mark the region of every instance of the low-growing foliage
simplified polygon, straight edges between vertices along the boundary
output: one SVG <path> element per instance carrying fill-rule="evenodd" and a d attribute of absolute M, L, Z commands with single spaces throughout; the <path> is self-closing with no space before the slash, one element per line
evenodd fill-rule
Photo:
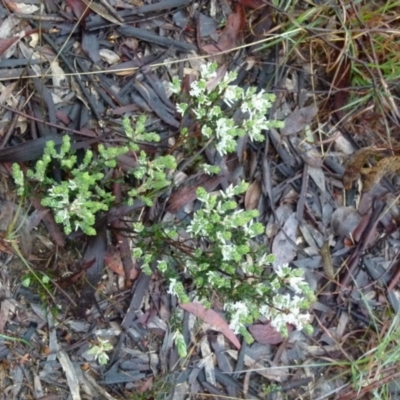
<path fill-rule="evenodd" d="M 268 253 L 265 245 L 258 245 L 254 239 L 263 232 L 263 226 L 255 221 L 259 212 L 238 210 L 234 198 L 247 190 L 247 184 L 243 183 L 236 187 L 232 187 L 218 194 L 209 194 L 202 188 L 198 189 L 197 195 L 203 206 L 193 216 L 192 221 L 184 222 L 178 227 L 154 226 L 147 228 L 140 223 L 134 224 L 138 237 L 134 254 L 144 261 L 143 270 L 151 274 L 150 264 L 158 260 L 158 270 L 166 276 L 169 282 L 169 293 L 177 296 L 180 302 L 188 302 L 189 298 L 183 284 L 184 277 L 190 278 L 196 288 L 196 294 L 200 302 L 209 307 L 212 303 L 212 297 L 217 296 L 230 316 L 230 326 L 235 332 L 243 334 L 250 342 L 251 338 L 245 327 L 261 317 L 268 319 L 283 335 L 287 334 L 287 324 L 292 324 L 301 330 L 305 327 L 310 330 L 309 322 L 310 316 L 306 311 L 314 300 L 314 295 L 302 276 L 302 271 L 283 266 L 274 272 L 270 265 L 274 257 Z M 155 248 L 162 249 L 161 253 L 154 252 Z M 181 241 L 182 236 L 187 240 Z"/>
<path fill-rule="evenodd" d="M 182 304 L 194 299 L 207 307 L 212 306 L 216 298 L 223 305 L 229 317 L 230 326 L 235 333 L 241 333 L 249 343 L 253 339 L 245 327 L 260 318 L 268 319 L 282 334 L 287 335 L 287 325 L 291 324 L 300 329 L 310 330 L 308 309 L 315 297 L 302 277 L 302 271 L 283 266 L 274 271 L 271 266 L 274 257 L 258 239 L 265 229 L 257 220 L 258 210 L 245 211 L 239 208 L 237 200 L 246 192 L 248 185 L 243 182 L 218 193 L 208 193 L 202 188 L 197 189 L 197 198 L 200 206 L 191 217 L 169 224 L 165 222 L 145 225 L 140 219 L 133 224 L 133 256 L 140 261 L 143 271 L 153 275 L 155 267 L 166 279 L 169 293 L 177 296 Z M 57 222 L 63 224 L 66 234 L 79 229 L 89 235 L 95 235 L 94 224 L 98 213 L 107 211 L 114 200 L 109 180 L 105 179 L 107 170 L 117 166 L 119 156 L 130 152 L 135 154 L 136 164 L 128 174 L 135 178 L 135 184 L 123 192 L 128 203 L 140 198 L 146 205 L 152 205 L 156 195 L 171 184 L 167 171 L 174 171 L 177 163 L 172 155 L 159 155 L 151 159 L 138 146 L 137 142 L 159 141 L 159 135 L 145 132 L 145 118 L 139 118 L 133 128 L 127 117 L 123 122 L 128 144 L 119 148 L 99 145 L 97 155 L 91 150 L 86 151 L 82 160 L 78 160 L 69 138 L 65 136 L 59 150 L 52 142 L 48 142 L 43 156 L 25 176 L 17 164 L 13 165 L 15 181 L 22 196 L 26 191 L 26 178 L 37 183 L 42 193 L 42 204 L 52 209 Z M 272 126 L 281 126 L 280 122 L 267 120 L 266 115 L 275 97 L 251 86 L 245 89 L 231 84 L 236 77 L 235 72 L 228 73 L 214 86 L 213 81 L 217 76 L 217 64 L 208 64 L 202 68 L 200 78 L 191 84 L 188 102 L 178 103 L 177 110 L 183 115 L 190 113 L 200 125 L 203 141 L 198 143 L 200 147 L 210 143 L 221 157 L 236 150 L 238 138 L 247 134 L 250 140 L 259 141 L 264 140 L 264 131 Z M 67 178 L 58 183 L 51 175 L 49 165 L 55 161 Z M 180 330 L 176 329 L 174 339 L 180 354 L 185 354 L 184 340 Z M 175 78 L 172 84 L 172 91 L 179 96 L 181 83 Z M 216 166 L 205 166 L 208 173 L 219 172 Z M 233 110 L 241 110 L 238 117 Z"/>
<path fill-rule="evenodd" d="M 91 345 L 90 349 L 88 350 L 88 354 L 93 355 L 94 359 L 98 361 L 100 365 L 106 365 L 109 359 L 107 352 L 112 350 L 113 346 L 108 340 L 104 340 L 98 337 L 97 344 Z"/>
<path fill-rule="evenodd" d="M 94 227 L 97 214 L 102 211 L 107 211 L 114 201 L 114 197 L 111 190 L 111 178 L 105 179 L 105 173 L 107 169 L 117 167 L 118 157 L 131 151 L 138 152 L 137 163 L 129 173 L 138 181 L 137 187 L 126 193 L 127 203 L 133 203 L 134 199 L 140 199 L 147 205 L 151 205 L 154 197 L 159 190 L 171 183 L 167 178 L 166 170 L 176 168 L 175 159 L 171 156 L 160 156 L 151 161 L 144 151 L 140 151 L 136 141 L 159 141 L 159 136 L 154 133 L 144 133 L 145 117 L 140 117 L 137 122 L 135 131 L 131 128 L 129 119 L 124 119 L 124 125 L 128 141 L 126 146 L 118 147 L 99 145 L 97 155 L 91 150 L 86 150 L 83 159 L 79 161 L 75 151 L 72 147 L 69 135 L 63 137 L 62 145 L 57 150 L 53 141 L 47 142 L 42 158 L 38 160 L 33 170 L 28 170 L 25 177 L 18 164 L 13 164 L 13 176 L 20 195 L 24 194 L 26 187 L 25 182 L 27 177 L 31 182 L 37 182 L 42 194 L 42 205 L 48 207 L 53 211 L 56 222 L 62 224 L 66 234 L 70 234 L 74 230 L 81 229 L 86 235 L 96 235 Z M 57 162 L 65 178 L 59 182 L 51 175 L 50 166 L 52 162 Z"/>

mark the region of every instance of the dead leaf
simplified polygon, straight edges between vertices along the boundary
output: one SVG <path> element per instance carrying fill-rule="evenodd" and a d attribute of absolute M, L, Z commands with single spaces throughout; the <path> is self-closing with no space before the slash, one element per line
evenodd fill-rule
<path fill-rule="evenodd" d="M 361 220 L 361 217 L 358 211 L 354 207 L 349 207 L 341 206 L 336 209 L 332 214 L 331 219 L 331 227 L 334 235 L 340 236 L 340 237 L 344 236 L 348 236 L 353 233 L 354 229 L 358 226 Z"/>
<path fill-rule="evenodd" d="M 38 11 L 39 7 L 35 5 L 31 4 L 20 3 L 14 2 L 10 0 L 4 0 L 4 2 L 9 9 L 10 10 L 17 13 L 26 14 L 32 14 Z"/>
<path fill-rule="evenodd" d="M 249 28 L 251 33 L 246 39 L 246 43 L 258 43 L 253 45 L 250 49 L 250 53 L 254 54 L 262 50 L 263 44 L 259 42 L 265 39 L 271 29 L 275 25 L 274 16 L 274 10 L 269 6 L 261 1 L 262 4 L 257 0 L 246 1 L 253 4 L 247 6 L 251 8 L 257 9 L 258 18 L 254 19 L 251 23 Z"/>
<path fill-rule="evenodd" d="M 72 9 L 73 13 L 78 20 L 82 22 L 84 22 L 87 17 L 90 13 L 91 11 L 89 7 L 81 0 L 66 0 L 67 5 Z"/>
<path fill-rule="evenodd" d="M 270 380 L 280 382 L 284 382 L 288 379 L 289 375 L 289 369 L 282 367 L 276 368 L 276 366 L 268 367 L 264 366 L 264 362 L 260 361 L 259 357 L 254 358 L 245 353 L 244 358 L 244 364 L 250 368 L 255 372 L 260 375 Z M 230 355 L 233 359 L 237 360 L 239 356 L 239 351 L 229 349 L 225 352 Z"/>
<path fill-rule="evenodd" d="M 125 278 L 125 274 L 120 254 L 120 252 L 116 249 L 112 247 L 107 250 L 107 251 L 105 255 L 105 262 L 108 268 L 115 273 Z M 139 272 L 135 267 L 131 271 L 130 275 L 129 280 L 134 280 L 137 276 Z"/>
<path fill-rule="evenodd" d="M 203 187 L 207 192 L 211 192 L 218 186 L 221 181 L 221 176 L 211 176 L 204 174 L 195 179 L 189 180 L 184 184 L 179 187 L 170 197 L 168 201 L 166 210 L 171 213 L 174 214 L 178 213 L 181 208 L 190 202 L 195 200 L 197 197 L 196 191 L 199 187 Z"/>
<path fill-rule="evenodd" d="M 236 336 L 223 317 L 213 310 L 207 309 L 202 305 L 198 303 L 188 303 L 184 304 L 182 303 L 178 305 L 183 309 L 187 311 L 209 324 L 213 326 L 216 330 L 220 332 L 238 349 L 242 348 L 241 347 L 240 343 Z"/>
<path fill-rule="evenodd" d="M 322 195 L 324 195 L 326 191 L 325 176 L 325 175 L 321 167 L 319 167 L 309 166 L 309 167 L 308 171 L 310 176 L 313 180 L 320 190 Z"/>
<path fill-rule="evenodd" d="M 57 96 L 63 97 L 67 94 L 69 93 L 68 86 L 68 82 L 65 73 L 58 63 L 58 61 L 52 61 L 50 64 L 50 69 L 51 69 L 54 94 L 59 95 Z"/>
<path fill-rule="evenodd" d="M 297 137 L 290 137 L 290 141 L 295 147 L 299 149 L 300 155 L 304 162 L 310 166 L 315 167 L 322 167 L 323 163 L 321 152 L 313 145 Z"/>
<path fill-rule="evenodd" d="M 20 20 L 13 16 L 10 16 L 5 19 L 4 19 L 0 25 L 0 38 L 3 39 L 12 36 L 13 32 L 15 32 L 15 27 L 19 24 Z"/>
<path fill-rule="evenodd" d="M 16 9 L 14 10 L 15 12 L 23 14 L 28 15 L 36 13 L 39 9 L 39 7 L 35 5 L 31 4 L 22 3 L 18 3 Z"/>
<path fill-rule="evenodd" d="M 101 49 L 99 52 L 100 57 L 110 65 L 116 64 L 116 63 L 120 62 L 120 57 L 114 52 L 108 49 Z"/>
<path fill-rule="evenodd" d="M 373 167 L 366 171 L 362 171 L 362 174 L 366 175 L 363 184 L 363 191 L 369 191 L 375 184 L 379 183 L 382 178 L 386 175 L 390 173 L 395 173 L 400 171 L 400 156 L 393 156 L 389 157 L 386 157 L 380 160 L 377 165 Z"/>
<path fill-rule="evenodd" d="M 281 130 L 282 135 L 293 135 L 298 133 L 305 129 L 305 127 L 311 123 L 317 114 L 318 108 L 314 105 L 311 105 L 304 107 L 294 111 L 284 120 L 285 125 Z"/>
<path fill-rule="evenodd" d="M 272 246 L 272 252 L 275 256 L 275 260 L 273 264 L 274 267 L 282 266 L 282 265 L 290 263 L 294 258 L 297 252 L 297 247 L 295 242 L 297 238 L 297 229 L 299 223 L 294 212 L 293 212 L 286 221 L 283 226 L 274 239 Z"/>
<path fill-rule="evenodd" d="M 216 45 L 212 44 L 209 44 L 202 46 L 202 50 L 209 54 L 215 54 L 232 49 L 238 45 L 243 33 L 246 23 L 246 17 L 243 5 L 235 2 L 235 7 L 234 11 L 228 16 L 227 21 L 225 27 L 220 36 Z"/>
<path fill-rule="evenodd" d="M 258 206 L 259 200 L 261 196 L 261 185 L 259 181 L 255 179 L 255 181 L 251 183 L 245 195 L 244 203 L 245 205 L 245 209 L 248 210 L 252 210 L 257 208 Z"/>
<path fill-rule="evenodd" d="M 354 182 L 358 180 L 361 176 L 362 171 L 366 163 L 370 157 L 378 155 L 382 149 L 375 149 L 370 147 L 366 147 L 358 151 L 351 155 L 345 163 L 345 173 L 343 177 L 343 182 L 345 189 L 350 190 Z"/>
<path fill-rule="evenodd" d="M 282 335 L 281 335 L 269 322 L 265 324 L 254 324 L 249 326 L 248 329 L 254 338 L 258 343 L 265 344 L 272 344 L 272 345 L 281 343 L 284 339 Z M 291 328 L 288 324 L 288 329 L 292 330 Z"/>
<path fill-rule="evenodd" d="M 105 7 L 100 4 L 99 4 L 93 0 L 82 0 L 86 5 L 88 7 L 94 12 L 99 15 L 106 20 L 113 23 L 118 25 L 122 25 L 123 24 L 111 15 L 110 14 Z"/>
<path fill-rule="evenodd" d="M 14 44 L 21 38 L 17 37 L 12 37 L 10 38 L 0 39 L 0 56 L 1 56 Z"/>

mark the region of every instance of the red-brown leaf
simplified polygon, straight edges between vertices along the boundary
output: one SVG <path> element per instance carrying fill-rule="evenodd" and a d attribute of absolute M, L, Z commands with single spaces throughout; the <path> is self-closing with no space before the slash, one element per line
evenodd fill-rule
<path fill-rule="evenodd" d="M 261 183 L 257 180 L 255 180 L 255 181 L 251 183 L 245 195 L 245 201 L 244 199 L 245 209 L 248 210 L 253 210 L 257 208 L 262 191 L 261 187 Z"/>
<path fill-rule="evenodd" d="M 91 11 L 89 7 L 84 3 L 80 0 L 66 0 L 67 5 L 71 8 L 76 18 L 81 19 L 81 21 L 84 21 Z M 83 17 L 81 16 L 85 13 Z"/>
<path fill-rule="evenodd" d="M 4 54 L 11 46 L 19 40 L 19 37 L 10 37 L 12 38 L 8 38 L 0 39 L 0 56 Z"/>
<path fill-rule="evenodd" d="M 262 344 L 271 344 L 273 345 L 281 343 L 283 339 L 282 335 L 269 323 L 265 324 L 254 324 L 249 326 L 248 328 L 250 332 L 256 341 Z"/>
<path fill-rule="evenodd" d="M 221 183 L 222 176 L 211 176 L 204 174 L 199 176 L 195 179 L 188 181 L 187 184 L 181 185 L 170 197 L 167 204 L 166 210 L 171 213 L 174 214 L 178 213 L 180 209 L 184 206 L 197 198 L 196 192 L 199 187 L 203 187 L 208 193 L 212 191 Z"/>
<path fill-rule="evenodd" d="M 207 309 L 202 305 L 198 303 L 187 303 L 185 304 L 181 303 L 180 306 L 183 309 L 191 313 L 202 320 L 211 325 L 221 332 L 237 349 L 240 349 L 241 347 L 240 343 L 236 336 L 223 317 L 222 317 L 216 312 L 210 309 Z"/>
<path fill-rule="evenodd" d="M 216 54 L 220 52 L 229 50 L 234 47 L 238 45 L 243 33 L 245 27 L 246 21 L 246 17 L 243 5 L 236 3 L 234 12 L 228 16 L 226 25 L 223 31 L 220 36 L 216 45 L 210 44 L 202 46 L 202 49 L 206 52 L 210 54 Z"/>
<path fill-rule="evenodd" d="M 115 273 L 121 276 L 125 277 L 125 273 L 119 251 L 113 247 L 112 247 L 107 250 L 107 251 L 105 255 L 105 262 L 108 268 L 109 268 Z M 138 273 L 138 271 L 134 268 L 133 268 L 130 275 L 127 279 L 133 280 L 137 277 Z"/>

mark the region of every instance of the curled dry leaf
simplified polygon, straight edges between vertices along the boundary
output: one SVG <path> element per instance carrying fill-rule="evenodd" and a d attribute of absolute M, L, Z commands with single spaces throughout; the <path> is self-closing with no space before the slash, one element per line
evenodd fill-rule
<path fill-rule="evenodd" d="M 252 210 L 257 208 L 258 206 L 259 200 L 261 196 L 261 185 L 259 181 L 255 180 L 256 181 L 252 182 L 248 188 L 247 192 L 246 192 L 244 201 L 246 210 Z"/>
<path fill-rule="evenodd" d="M 9 0 L 4 0 L 4 2 L 9 9 L 10 10 L 17 13 L 24 14 L 32 14 L 38 11 L 39 7 L 32 4 L 19 3 Z"/>
<path fill-rule="evenodd" d="M 182 309 L 187 311 L 209 324 L 213 326 L 216 330 L 220 332 L 238 349 L 242 348 L 241 347 L 240 343 L 235 334 L 229 326 L 223 317 L 213 310 L 207 309 L 202 305 L 198 303 L 188 303 L 184 304 L 182 303 L 179 305 Z"/>
<path fill-rule="evenodd" d="M 101 59 L 102 59 L 106 62 L 111 65 L 120 62 L 120 57 L 114 52 L 108 49 L 101 49 L 99 52 Z"/>

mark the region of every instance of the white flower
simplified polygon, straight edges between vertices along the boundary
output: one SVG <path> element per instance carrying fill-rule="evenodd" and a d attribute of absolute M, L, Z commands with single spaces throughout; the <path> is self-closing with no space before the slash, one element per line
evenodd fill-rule
<path fill-rule="evenodd" d="M 237 302 L 233 303 L 225 304 L 224 308 L 228 310 L 231 315 L 231 319 L 229 325 L 232 330 L 236 333 L 238 333 L 241 327 L 243 327 L 243 323 L 241 321 L 247 317 L 249 312 L 248 310 L 248 306 L 243 302 Z"/>
<path fill-rule="evenodd" d="M 261 305 L 259 312 L 260 310 L 260 315 L 265 317 L 266 319 L 270 320 L 272 316 L 271 307 L 267 305 L 263 305 L 262 307 Z"/>
<path fill-rule="evenodd" d="M 190 96 L 198 98 L 199 97 L 205 92 L 205 88 L 204 84 L 200 84 L 205 82 L 197 81 L 195 81 L 191 83 L 191 89 L 189 92 Z"/>
<path fill-rule="evenodd" d="M 176 288 L 178 282 L 176 278 L 170 278 L 169 283 L 169 288 L 167 292 L 167 293 L 173 295 L 177 295 Z"/>
<path fill-rule="evenodd" d="M 251 102 L 247 101 L 243 101 L 243 103 L 241 105 L 241 111 L 244 113 L 249 113 L 251 117 L 252 113 L 252 107 Z"/>
<path fill-rule="evenodd" d="M 226 104 L 230 107 L 232 107 L 237 100 L 239 100 L 237 88 L 237 86 L 232 85 L 227 87 L 223 94 L 223 99 Z"/>
<path fill-rule="evenodd" d="M 238 72 L 232 71 L 225 74 L 223 81 L 226 84 L 228 84 L 235 80 L 237 77 L 237 73 Z M 243 89 L 240 88 L 242 92 L 243 92 Z"/>
<path fill-rule="evenodd" d="M 227 135 L 221 137 L 219 141 L 216 145 L 216 149 L 218 153 L 222 156 L 226 155 L 229 152 L 233 151 L 236 146 L 236 142 L 235 139 Z"/>
<path fill-rule="evenodd" d="M 206 80 L 208 80 L 217 76 L 217 72 L 216 71 L 217 65 L 213 63 L 208 63 L 200 66 L 200 73 L 202 78 Z"/>
<path fill-rule="evenodd" d="M 173 77 L 172 81 L 169 86 L 170 86 L 170 88 L 171 92 L 175 94 L 179 94 L 181 90 L 181 82 L 178 77 Z"/>
<path fill-rule="evenodd" d="M 230 134 L 228 133 L 229 127 L 228 122 L 226 118 L 222 118 L 218 120 L 216 124 L 216 134 L 217 138 L 223 138 Z"/>
<path fill-rule="evenodd" d="M 211 137 L 213 133 L 213 129 L 206 125 L 203 125 L 202 129 L 201 127 L 201 132 L 206 138 L 210 138 Z"/>
<path fill-rule="evenodd" d="M 262 134 L 262 130 L 266 130 L 269 129 L 269 124 L 265 117 L 263 116 L 252 116 L 250 117 L 253 118 L 248 120 L 243 123 L 243 128 L 245 129 L 249 136 L 252 141 L 262 141 L 264 140 L 264 136 Z"/>
<path fill-rule="evenodd" d="M 222 256 L 224 261 L 227 261 L 232 260 L 232 256 L 233 246 L 231 245 L 223 245 L 221 246 L 221 250 Z"/>
<path fill-rule="evenodd" d="M 190 224 L 187 228 L 187 233 L 192 233 L 196 236 L 200 235 L 201 236 L 205 236 L 207 235 L 206 226 L 207 222 L 203 217 L 199 217 L 197 213 L 196 213 L 193 218 Z"/>
<path fill-rule="evenodd" d="M 298 284 L 303 284 L 304 282 L 304 278 L 302 277 L 297 277 L 293 276 L 285 279 L 285 282 L 288 283 L 295 293 L 303 293 L 303 290 L 302 290 L 300 285 Z"/>
<path fill-rule="evenodd" d="M 278 266 L 274 268 L 274 270 L 277 276 L 282 279 L 286 277 L 287 273 L 288 272 L 284 271 L 285 270 L 283 269 L 288 267 L 288 264 L 285 264 Z"/>
<path fill-rule="evenodd" d="M 256 94 L 252 96 L 253 109 L 261 113 L 265 113 L 271 106 L 271 101 L 267 98 L 268 94 L 266 94 L 264 90 L 262 90 Z"/>

